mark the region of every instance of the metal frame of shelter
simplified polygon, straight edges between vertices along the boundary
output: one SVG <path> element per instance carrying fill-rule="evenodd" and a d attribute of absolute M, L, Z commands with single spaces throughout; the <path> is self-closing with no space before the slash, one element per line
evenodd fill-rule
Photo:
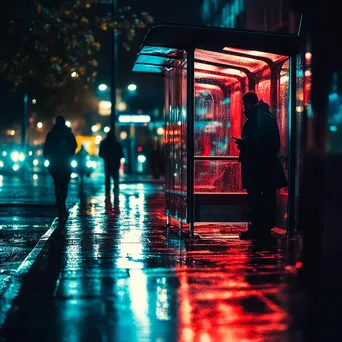
<path fill-rule="evenodd" d="M 276 90 L 279 74 L 279 68 L 285 59 L 289 62 L 288 85 L 288 151 L 288 179 L 289 183 L 287 201 L 287 230 L 292 231 L 295 226 L 296 196 L 296 164 L 298 164 L 298 112 L 296 112 L 297 91 L 296 70 L 298 71 L 297 57 L 300 51 L 300 44 L 298 35 L 259 32 L 243 30 L 175 25 L 158 25 L 150 29 L 142 44 L 132 71 L 158 75 L 165 77 L 178 66 L 182 65 L 181 75 L 173 76 L 183 78 L 183 87 L 186 81 L 186 99 L 185 104 L 186 117 L 183 122 L 181 113 L 176 115 L 171 121 L 180 122 L 180 131 L 184 133 L 186 150 L 182 150 L 181 161 L 176 170 L 170 170 L 169 175 L 181 169 L 183 165 L 186 172 L 183 176 L 184 182 L 178 191 L 166 188 L 166 213 L 169 225 L 171 217 L 177 219 L 181 227 L 182 222 L 189 224 L 189 231 L 193 235 L 195 222 L 208 222 L 208 216 L 204 217 L 200 213 L 204 205 L 224 202 L 229 197 L 224 193 L 201 194 L 194 191 L 194 169 L 196 161 L 203 160 L 210 162 L 215 161 L 238 159 L 236 157 L 218 156 L 196 156 L 194 143 L 195 89 L 195 63 L 203 63 L 199 56 L 207 54 L 213 57 L 204 61 L 207 67 L 224 67 L 228 70 L 224 74 L 217 72 L 215 77 L 227 78 L 227 83 L 230 78 L 238 79 L 238 73 L 243 74 L 248 81 L 248 90 L 254 90 L 255 84 L 251 69 L 246 61 L 253 63 L 263 63 L 270 69 L 270 97 L 271 111 L 276 109 L 274 103 L 279 95 Z M 203 72 L 204 77 L 200 82 L 207 83 L 205 70 L 198 70 Z M 166 129 L 165 138 L 168 139 L 170 132 Z M 239 201 L 239 195 L 235 194 L 234 201 Z M 214 213 L 212 222 L 217 222 Z M 227 60 L 219 59 L 223 55 Z"/>

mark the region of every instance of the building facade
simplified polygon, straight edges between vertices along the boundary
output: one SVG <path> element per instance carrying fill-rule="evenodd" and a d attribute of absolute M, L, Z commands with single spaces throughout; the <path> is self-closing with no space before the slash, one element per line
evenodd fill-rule
<path fill-rule="evenodd" d="M 251 30 L 296 33 L 298 31 L 299 23 L 299 19 L 298 15 L 291 11 L 291 2 L 288 0 L 261 0 L 257 1 L 253 0 L 203 0 L 201 11 L 201 19 L 203 24 L 210 26 L 229 28 L 247 29 Z"/>

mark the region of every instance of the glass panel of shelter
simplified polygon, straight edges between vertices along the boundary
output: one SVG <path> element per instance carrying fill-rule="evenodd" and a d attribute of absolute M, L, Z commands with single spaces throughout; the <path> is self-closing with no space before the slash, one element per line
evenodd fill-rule
<path fill-rule="evenodd" d="M 238 151 L 231 137 L 235 136 L 239 137 L 245 120 L 242 103 L 242 94 L 248 90 L 254 90 L 262 100 L 270 104 L 277 118 L 279 125 L 282 145 L 281 154 L 287 154 L 288 148 L 287 139 L 288 133 L 289 97 L 289 68 L 288 57 L 284 56 L 256 51 L 229 48 L 225 48 L 223 53 L 199 49 L 195 50 L 195 138 L 195 158 L 201 156 L 201 160 L 196 160 L 194 165 L 195 193 L 240 193 L 245 190 L 241 189 L 240 166 L 237 159 Z M 225 156 L 227 160 L 205 160 L 205 155 L 214 157 Z M 276 82 L 271 90 L 271 83 L 272 72 L 276 72 Z M 275 63 L 276 67 L 271 70 L 270 65 Z M 273 96 L 275 91 L 277 96 Z"/>

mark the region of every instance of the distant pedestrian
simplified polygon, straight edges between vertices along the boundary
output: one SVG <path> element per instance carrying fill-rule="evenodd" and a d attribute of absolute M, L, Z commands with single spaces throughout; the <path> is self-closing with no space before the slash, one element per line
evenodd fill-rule
<path fill-rule="evenodd" d="M 44 146 L 43 151 L 44 158 L 49 161 L 48 170 L 54 181 L 56 202 L 57 207 L 59 212 L 59 216 L 64 216 L 67 214 L 66 201 L 68 190 L 68 186 L 72 170 L 71 169 L 71 162 L 77 147 L 77 142 L 70 128 L 66 126 L 64 117 L 58 116 L 55 124 L 51 130 L 47 135 Z"/>
<path fill-rule="evenodd" d="M 160 143 L 155 141 L 150 143 L 149 159 L 150 169 L 153 179 L 159 179 L 161 175 L 162 172 L 161 167 L 163 163 L 163 160 L 159 144 Z"/>
<path fill-rule="evenodd" d="M 80 191 L 83 191 L 84 182 L 84 178 L 86 173 L 86 165 L 87 161 L 89 158 L 90 157 L 88 152 L 86 150 L 82 144 L 80 150 L 76 153 L 75 158 L 75 159 L 77 163 L 77 172 L 79 177 L 80 183 Z"/>
<path fill-rule="evenodd" d="M 99 156 L 104 160 L 105 168 L 105 187 L 106 195 L 110 194 L 111 186 L 111 180 L 113 177 L 114 185 L 114 193 L 119 189 L 119 176 L 120 162 L 124 155 L 123 153 L 123 149 L 121 145 L 117 140 L 113 128 L 108 133 L 106 138 L 101 142 L 99 152 Z"/>
<path fill-rule="evenodd" d="M 259 101 L 257 94 L 253 92 L 247 92 L 242 99 L 247 119 L 242 130 L 241 138 L 235 138 L 240 154 L 243 188 L 247 189 L 248 197 L 252 212 L 252 221 L 248 231 L 240 234 L 241 238 L 253 238 L 267 236 L 271 234 L 271 229 L 275 226 L 276 220 L 277 190 L 287 186 L 287 181 L 278 155 L 280 148 L 280 138 L 278 125 L 275 115 L 270 112 L 269 105 L 261 100 Z"/>

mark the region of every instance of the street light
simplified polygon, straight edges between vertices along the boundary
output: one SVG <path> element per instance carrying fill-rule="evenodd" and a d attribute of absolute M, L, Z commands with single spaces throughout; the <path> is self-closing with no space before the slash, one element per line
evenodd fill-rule
<path fill-rule="evenodd" d="M 108 88 L 109 87 L 105 84 L 100 84 L 98 87 L 99 90 L 102 91 L 106 91 Z"/>
<path fill-rule="evenodd" d="M 32 104 L 36 104 L 37 102 L 37 100 L 36 99 L 32 99 Z"/>
<path fill-rule="evenodd" d="M 37 124 L 37 128 L 39 128 L 39 129 L 43 127 L 43 123 L 42 122 L 38 122 Z"/>
<path fill-rule="evenodd" d="M 128 90 L 132 92 L 136 91 L 137 87 L 137 85 L 135 84 L 129 84 L 127 88 L 128 88 Z"/>
<path fill-rule="evenodd" d="M 75 71 L 71 73 L 71 77 L 74 78 L 76 78 L 78 76 L 77 71 L 76 73 Z"/>

